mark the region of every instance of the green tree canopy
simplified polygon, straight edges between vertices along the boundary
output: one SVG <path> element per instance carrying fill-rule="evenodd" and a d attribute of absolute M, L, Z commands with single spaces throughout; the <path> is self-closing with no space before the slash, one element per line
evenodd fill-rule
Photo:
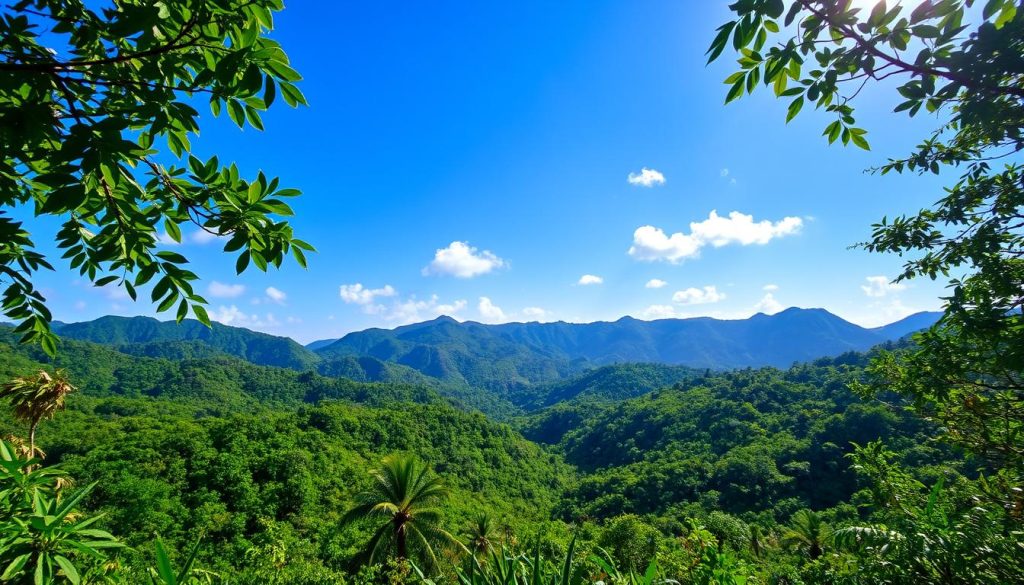
<path fill-rule="evenodd" d="M 15 207 L 33 211 L 36 216 L 57 216 L 63 224 L 54 238 L 70 266 L 97 286 L 122 285 L 134 300 L 141 286 L 151 284 L 150 296 L 160 312 L 174 309 L 179 322 L 191 310 L 200 321 L 209 323 L 202 298 L 192 287 L 198 276 L 184 267 L 188 260 L 178 252 L 158 248 L 163 237 L 180 242 L 186 223 L 225 239 L 224 251 L 237 253 L 236 268 L 279 266 L 290 252 L 303 267 L 310 245 L 294 237 L 291 226 L 279 218 L 293 214 L 285 200 L 300 193 L 261 173 L 246 180 L 234 164 L 224 164 L 215 156 L 203 162 L 191 154 L 191 138 L 199 133 L 197 104 L 206 100 L 215 116 L 224 111 L 235 124 L 263 130 L 260 114 L 280 98 L 293 107 L 306 102 L 294 84 L 300 77 L 277 42 L 267 37 L 282 0 L 118 0 L 100 7 L 82 0 L 23 0 L 5 8 L 0 16 L 0 256 L 0 278 L 4 281 L 2 313 L 17 322 L 24 341 L 39 340 L 51 355 L 56 349 L 45 298 L 33 284 L 33 274 L 53 264 L 37 250 L 29 228 L 10 214 Z"/>
<path fill-rule="evenodd" d="M 764 84 L 789 101 L 787 121 L 811 103 L 829 119 L 823 133 L 829 141 L 869 148 L 866 130 L 857 126 L 854 107 L 863 87 L 873 84 L 896 85 L 895 112 L 912 117 L 922 111 L 936 114 L 937 128 L 906 157 L 890 159 L 874 171 L 881 173 L 955 173 L 961 176 L 932 206 L 913 214 L 881 219 L 864 248 L 871 251 L 895 253 L 907 259 L 897 281 L 920 277 L 949 279 L 945 318 L 931 331 L 916 338 L 916 349 L 874 361 L 875 386 L 864 390 L 891 389 L 913 398 L 924 414 L 941 420 L 954 440 L 986 456 L 994 466 L 1020 470 L 1024 464 L 1020 438 L 1024 422 L 1024 246 L 1024 191 L 1020 153 L 1024 145 L 1024 5 L 1012 0 L 933 0 L 903 4 L 880 1 L 870 10 L 861 10 L 850 0 L 739 0 L 729 6 L 737 18 L 721 26 L 707 53 L 714 61 L 729 45 L 739 53 L 738 70 L 728 77 L 727 103 Z"/>

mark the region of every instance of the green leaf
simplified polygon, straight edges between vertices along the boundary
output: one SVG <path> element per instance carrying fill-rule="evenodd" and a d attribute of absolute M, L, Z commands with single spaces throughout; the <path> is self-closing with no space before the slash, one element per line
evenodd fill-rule
<path fill-rule="evenodd" d="M 263 131 L 264 129 L 263 123 L 259 113 L 256 109 L 250 106 L 246 106 L 245 110 L 246 112 L 246 117 L 250 125 L 259 131 Z"/>
<path fill-rule="evenodd" d="M 727 104 L 733 101 L 738 98 L 743 94 L 744 86 L 744 79 L 740 78 L 737 82 L 733 84 L 726 96 L 725 103 Z"/>
<path fill-rule="evenodd" d="M 804 97 L 801 96 L 793 100 L 790 104 L 787 110 L 786 122 L 788 123 L 790 121 L 799 113 L 802 108 L 804 104 Z"/>
<path fill-rule="evenodd" d="M 851 133 L 850 137 L 852 142 L 857 146 L 864 150 L 870 151 L 870 147 L 869 144 L 862 134 L 855 133 Z"/>
<path fill-rule="evenodd" d="M 307 261 L 305 255 L 301 249 L 297 246 L 292 246 L 291 251 L 298 264 L 303 268 L 307 268 Z"/>
<path fill-rule="evenodd" d="M 205 308 L 201 305 L 197 304 L 192 304 L 192 310 L 197 320 L 209 327 L 213 326 Z"/>
<path fill-rule="evenodd" d="M 155 255 L 160 258 L 169 262 L 177 264 L 187 264 L 188 260 L 182 255 L 178 253 L 172 251 L 166 250 L 161 250 L 163 251 L 158 251 Z"/>
<path fill-rule="evenodd" d="M 267 76 L 265 80 L 265 87 L 263 101 L 268 108 L 272 105 L 276 98 L 277 93 L 275 81 L 271 77 Z"/>
<path fill-rule="evenodd" d="M 1001 29 L 1008 23 L 1014 20 L 1017 10 L 1016 4 L 1008 0 L 1003 6 L 999 14 L 994 23 L 996 29 Z"/>
<path fill-rule="evenodd" d="M 164 229 L 168 236 L 176 242 L 180 243 L 182 240 L 182 235 L 179 227 L 176 222 L 172 221 L 171 219 L 167 219 L 164 223 Z"/>
<path fill-rule="evenodd" d="M 243 127 L 245 119 L 245 111 L 243 105 L 238 100 L 229 100 L 227 103 L 229 116 L 239 128 Z"/>
<path fill-rule="evenodd" d="M 189 305 L 186 299 L 182 299 L 178 307 L 176 314 L 176 321 L 179 323 L 185 319 L 188 314 Z"/>
<path fill-rule="evenodd" d="M 7 566 L 4 572 L 0 576 L 0 580 L 7 581 L 12 580 L 24 567 L 30 558 L 30 553 L 26 553 L 14 558 Z"/>
<path fill-rule="evenodd" d="M 79 585 L 81 578 L 77 570 L 70 560 L 63 556 L 58 554 L 59 555 L 54 555 L 54 559 L 64 573 L 68 580 L 74 585 Z"/>
<path fill-rule="evenodd" d="M 730 22 L 718 28 L 719 31 L 706 53 L 709 57 L 706 63 L 710 63 L 719 57 L 728 42 L 729 37 L 737 23 L 735 22 Z"/>
<path fill-rule="evenodd" d="M 248 250 L 240 254 L 236 262 L 236 273 L 241 274 L 247 267 L 250 261 L 251 254 Z"/>
<path fill-rule="evenodd" d="M 156 570 L 164 585 L 177 585 L 177 580 L 170 562 L 169 556 L 165 548 L 161 539 L 157 538 L 155 543 L 156 551 Z"/>

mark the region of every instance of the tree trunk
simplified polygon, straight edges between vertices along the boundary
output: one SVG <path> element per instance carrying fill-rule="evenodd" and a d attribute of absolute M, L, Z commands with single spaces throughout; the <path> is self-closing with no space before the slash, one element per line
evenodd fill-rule
<path fill-rule="evenodd" d="M 397 556 L 400 562 L 407 560 L 407 548 L 405 523 L 399 519 L 395 523 L 395 532 L 397 548 Z"/>
<path fill-rule="evenodd" d="M 29 438 L 30 448 L 29 457 L 31 458 L 35 456 L 35 434 L 37 426 L 37 422 L 32 422 L 30 425 L 29 434 Z"/>
<path fill-rule="evenodd" d="M 29 459 L 35 458 L 35 434 L 38 422 L 34 421 L 30 423 L 29 436 L 29 445 L 30 449 L 29 454 Z M 31 471 L 33 466 L 28 466 L 26 471 Z"/>

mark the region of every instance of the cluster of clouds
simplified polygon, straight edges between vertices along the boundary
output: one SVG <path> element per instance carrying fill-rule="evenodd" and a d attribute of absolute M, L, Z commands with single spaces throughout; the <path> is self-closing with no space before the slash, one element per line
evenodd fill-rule
<path fill-rule="evenodd" d="M 700 288 L 696 288 L 692 287 L 675 292 L 672 298 L 673 302 L 684 305 L 691 305 L 715 303 L 719 302 L 725 299 L 726 295 L 718 291 L 716 286 L 711 285 Z"/>
<path fill-rule="evenodd" d="M 723 216 L 712 209 L 704 220 L 689 222 L 688 229 L 671 232 L 651 224 L 636 227 L 627 254 L 638 262 L 677 264 L 700 257 L 704 249 L 731 246 L 761 246 L 778 239 L 800 234 L 806 218 L 787 216 L 776 220 L 761 218 L 734 210 Z M 385 284 L 375 288 L 355 282 L 339 285 L 339 297 L 344 304 L 353 306 L 388 323 L 403 324 L 427 320 L 444 314 L 460 320 L 473 318 L 486 323 L 501 323 L 513 320 L 549 320 L 553 313 L 541 307 L 527 306 L 517 311 L 504 309 L 490 296 L 478 296 L 474 305 L 464 298 L 444 301 L 436 294 L 424 297 L 413 294 L 402 295 L 393 285 Z M 774 284 L 765 285 L 758 301 L 744 309 L 730 313 L 711 309 L 727 299 L 726 293 L 717 286 L 709 284 L 676 289 L 664 303 L 651 305 L 641 313 L 643 317 L 650 319 L 694 316 L 694 307 L 701 306 L 704 313 L 727 318 L 737 318 L 759 312 L 770 314 L 779 312 L 784 307 L 776 297 L 779 287 Z M 420 271 L 423 276 L 471 279 L 510 268 L 509 262 L 490 250 L 476 247 L 464 240 L 454 240 L 446 246 L 435 250 L 433 257 Z M 868 276 L 860 287 L 865 295 L 876 302 L 886 301 L 891 310 L 902 311 L 899 299 L 893 296 L 907 288 L 901 283 L 892 283 L 886 276 Z M 248 314 L 232 305 L 218 308 L 214 318 L 225 323 L 272 324 L 276 322 L 272 314 Z M 628 185 L 651 188 L 667 184 L 665 176 L 661 171 L 646 166 L 627 175 Z M 210 297 L 236 300 L 247 293 L 243 284 L 226 284 L 214 281 L 209 287 Z M 279 289 L 268 287 L 254 303 L 286 303 L 287 295 Z M 575 286 L 592 287 L 604 284 L 605 279 L 598 274 L 586 273 L 575 281 Z M 204 243 L 214 240 L 217 236 L 198 230 L 185 238 L 188 243 Z M 670 282 L 659 278 L 652 278 L 643 285 L 646 289 L 659 290 L 668 287 Z M 728 168 L 721 168 L 720 177 L 736 184 Z"/>
<path fill-rule="evenodd" d="M 708 247 L 763 245 L 775 239 L 799 233 L 804 221 L 798 217 L 785 217 L 777 221 L 764 220 L 756 221 L 753 216 L 736 211 L 722 217 L 713 209 L 705 220 L 690 223 L 689 231 L 668 234 L 662 229 L 651 225 L 641 226 L 635 230 L 628 254 L 636 260 L 647 262 L 663 261 L 676 264 L 686 259 L 698 257 L 702 249 Z M 377 288 L 370 288 L 358 283 L 340 285 L 339 294 L 344 303 L 359 306 L 364 313 L 377 316 L 388 322 L 405 323 L 431 318 L 443 314 L 463 319 L 470 304 L 464 299 L 443 303 L 436 295 L 423 299 L 412 296 L 402 298 L 393 286 L 386 284 Z M 475 247 L 467 241 L 455 240 L 445 247 L 436 249 L 433 258 L 421 271 L 422 276 L 452 277 L 459 279 L 470 279 L 508 268 L 510 263 L 492 251 Z M 680 306 L 709 305 L 724 301 L 727 296 L 714 285 L 681 289 L 672 294 L 672 305 L 656 305 L 649 308 L 647 314 L 661 316 L 678 316 Z M 526 307 L 517 312 L 504 310 L 488 296 L 480 296 L 476 305 L 476 318 L 487 323 L 505 322 L 513 319 L 540 320 L 551 318 L 551 312 L 539 307 Z M 648 188 L 666 184 L 665 174 L 655 169 L 643 166 L 639 171 L 629 173 L 626 181 L 631 185 Z M 588 287 L 602 285 L 605 281 L 601 275 L 586 273 L 575 281 L 575 286 Z M 756 307 L 770 313 L 782 308 L 769 290 Z M 667 281 L 655 278 L 644 284 L 647 289 L 660 289 L 669 285 Z M 729 169 L 722 169 L 721 177 L 728 177 Z"/>
<path fill-rule="evenodd" d="M 906 305 L 899 294 L 907 289 L 907 285 L 901 282 L 895 282 L 887 276 L 883 275 L 865 276 L 865 283 L 860 286 L 861 291 L 872 301 L 866 307 L 867 315 L 864 321 L 866 325 L 883 325 L 901 319 L 914 313 L 919 310 Z"/>
<path fill-rule="evenodd" d="M 664 175 L 660 172 L 654 169 L 643 167 L 640 172 L 631 172 L 627 177 L 628 183 L 632 185 L 650 188 L 659 185 L 663 185 L 666 181 Z"/>
<path fill-rule="evenodd" d="M 208 297 L 220 299 L 232 299 L 241 297 L 246 293 L 247 289 L 245 285 L 237 283 L 229 284 L 223 283 L 215 280 L 210 282 L 207 288 Z M 258 296 L 251 299 L 250 302 L 255 305 L 267 303 L 271 303 L 281 305 L 286 305 L 288 296 L 284 291 L 273 286 L 269 286 L 264 289 L 262 297 Z"/>
<path fill-rule="evenodd" d="M 476 248 L 463 241 L 453 241 L 449 246 L 436 250 L 434 258 L 422 271 L 423 276 L 452 276 L 458 278 L 467 279 L 482 275 L 507 266 L 506 262 L 498 256 L 487 250 L 480 251 Z"/>
<path fill-rule="evenodd" d="M 906 284 L 894 282 L 886 276 L 882 275 L 865 277 L 866 284 L 860 287 L 866 296 L 873 298 L 882 298 L 902 291 L 906 289 Z"/>
<path fill-rule="evenodd" d="M 704 220 L 689 222 L 688 229 L 671 232 L 650 224 L 636 228 L 627 255 L 639 262 L 677 264 L 700 257 L 704 249 L 731 246 L 763 246 L 777 239 L 797 235 L 802 231 L 806 218 L 788 216 L 775 220 L 760 218 L 734 210 L 724 216 L 712 209 Z M 534 321 L 552 320 L 553 312 L 537 306 L 526 306 L 518 310 L 505 310 L 490 296 L 478 296 L 474 305 L 464 298 L 444 301 L 436 294 L 424 297 L 413 294 L 402 295 L 390 283 L 374 288 L 355 282 L 339 285 L 339 297 L 344 304 L 356 307 L 363 313 L 397 325 L 423 321 L 445 315 L 461 320 L 474 319 L 486 323 L 502 323 L 515 320 Z M 664 298 L 663 304 L 652 304 L 640 313 L 644 319 L 684 318 L 702 315 L 724 318 L 744 318 L 756 313 L 774 314 L 782 310 L 784 305 L 775 297 L 780 288 L 774 284 L 765 285 L 758 301 L 743 308 L 727 311 L 715 308 L 728 297 L 718 286 L 709 284 L 680 288 Z M 509 262 L 490 250 L 476 247 L 463 240 L 454 240 L 446 246 L 435 250 L 433 257 L 420 272 L 425 277 L 449 277 L 462 280 L 475 278 L 510 268 Z M 240 310 L 238 300 L 250 293 L 244 284 L 213 281 L 207 287 L 209 298 L 230 301 L 209 311 L 211 318 L 224 324 L 256 328 L 273 328 L 285 323 L 299 322 L 293 317 L 280 319 L 270 312 Z M 870 301 L 867 308 L 883 323 L 909 315 L 914 310 L 904 305 L 899 295 L 908 287 L 883 275 L 866 276 L 859 288 Z M 645 188 L 666 185 L 665 175 L 656 169 L 644 167 L 627 175 L 627 184 Z M 185 235 L 179 243 L 162 233 L 158 238 L 159 243 L 170 246 L 207 244 L 218 239 L 218 235 L 199 229 Z M 287 305 L 288 293 L 272 285 L 247 299 L 250 305 Z M 605 277 L 586 272 L 575 281 L 575 286 L 593 287 L 605 284 Z M 108 286 L 99 289 L 109 301 L 116 303 L 128 297 L 121 287 Z M 670 286 L 667 280 L 652 278 L 643 283 L 646 289 L 659 290 Z M 721 168 L 720 177 L 735 183 L 728 168 Z M 85 310 L 84 300 L 75 304 L 78 310 Z"/>
<path fill-rule="evenodd" d="M 302 323 L 301 319 L 291 316 L 280 319 L 272 312 L 261 313 L 256 311 L 248 312 L 242 309 L 235 303 L 221 305 L 210 309 L 209 314 L 211 320 L 227 325 L 250 328 L 265 329 L 272 329 L 278 327 L 283 323 L 288 324 Z M 248 288 L 244 285 L 239 283 L 223 283 L 215 280 L 210 282 L 207 288 L 207 293 L 210 298 L 221 299 L 238 299 L 247 293 Z M 288 294 L 275 286 L 268 286 L 263 290 L 262 295 L 252 296 L 249 300 L 249 305 L 272 305 L 287 306 Z"/>
<path fill-rule="evenodd" d="M 774 314 L 782 310 L 783 306 L 774 297 L 773 293 L 780 288 L 774 284 L 768 284 L 763 287 L 764 294 L 759 301 L 747 309 L 731 312 L 714 310 L 697 313 L 683 309 L 697 305 L 712 305 L 726 300 L 727 296 L 714 285 L 707 285 L 700 287 L 690 287 L 676 291 L 671 298 L 673 304 L 655 304 L 649 306 L 641 312 L 640 317 L 647 320 L 675 318 L 686 318 L 700 316 L 709 316 L 727 319 L 745 318 L 756 313 Z M 645 286 L 650 289 L 650 280 Z"/>
<path fill-rule="evenodd" d="M 771 240 L 800 233 L 804 221 L 798 217 L 787 217 L 775 222 L 768 220 L 755 221 L 753 216 L 732 210 L 727 216 L 721 216 L 713 209 L 706 220 L 690 223 L 690 233 L 677 232 L 667 235 L 663 229 L 649 225 L 641 226 L 635 230 L 632 244 L 627 253 L 637 260 L 647 262 L 664 261 L 675 264 L 687 259 L 699 257 L 701 250 L 709 245 L 716 248 L 736 244 L 743 246 L 768 244 Z"/>
<path fill-rule="evenodd" d="M 418 298 L 414 295 L 403 298 L 392 285 L 386 284 L 378 288 L 369 288 L 358 282 L 339 286 L 339 296 L 344 303 L 359 306 L 364 314 L 376 316 L 387 322 L 400 325 L 429 320 L 443 315 L 462 320 L 470 318 L 466 313 L 469 306 L 468 300 L 462 299 L 443 303 L 436 294 L 424 299 Z M 515 319 L 536 320 L 545 320 L 550 316 L 550 312 L 540 307 L 525 307 L 519 313 L 506 311 L 497 305 L 488 296 L 480 296 L 476 307 L 477 313 L 476 318 L 485 323 L 504 323 Z"/>

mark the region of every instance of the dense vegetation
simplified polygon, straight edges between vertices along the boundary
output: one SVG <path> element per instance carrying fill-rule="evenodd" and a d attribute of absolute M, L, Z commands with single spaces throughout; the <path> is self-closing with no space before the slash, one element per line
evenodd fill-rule
<path fill-rule="evenodd" d="M 791 308 L 773 315 L 757 314 L 747 319 L 727 320 L 704 318 L 642 321 L 627 316 L 614 322 L 576 323 L 512 323 L 489 325 L 471 322 L 460 323 L 449 317 L 388 330 L 374 329 L 352 333 L 333 343 L 317 342 L 317 353 L 327 359 L 345 355 L 369 356 L 406 365 L 428 375 L 504 392 L 515 386 L 550 381 L 592 366 L 628 362 L 650 362 L 716 369 L 765 366 L 786 367 L 799 362 L 853 350 L 864 351 L 877 344 L 896 339 L 935 323 L 938 313 L 921 313 L 876 329 L 862 328 L 822 309 Z"/>
<path fill-rule="evenodd" d="M 922 1 L 909 11 L 880 2 L 866 15 L 846 0 L 738 0 L 708 50 L 713 61 L 730 45 L 740 53 L 726 101 L 765 85 L 790 101 L 788 119 L 810 102 L 832 116 L 825 137 L 869 149 L 866 131 L 855 124 L 853 103 L 868 82 L 900 77 L 898 113 L 941 112 L 949 118 L 907 158 L 890 160 L 880 172 L 963 170 L 963 176 L 930 209 L 879 223 L 865 249 L 908 255 L 900 280 L 956 274 L 941 322 L 912 340 L 867 355 L 850 353 L 780 370 L 697 371 L 664 365 L 626 364 L 589 371 L 594 364 L 647 361 L 719 367 L 744 366 L 734 355 L 788 368 L 796 349 L 809 357 L 865 347 L 914 330 L 907 322 L 872 332 L 836 322 L 822 311 L 790 311 L 726 325 L 742 342 L 724 345 L 712 320 L 673 323 L 459 325 L 449 318 L 392 331 L 371 330 L 308 350 L 286 340 L 231 330 L 112 320 L 68 329 L 59 356 L 45 300 L 32 284 L 32 272 L 49 267 L 21 223 L 0 216 L 0 269 L 5 281 L 3 313 L 18 322 L 0 338 L 4 441 L 0 441 L 0 581 L 15 583 L 430 583 L 564 585 L 600 580 L 616 583 L 1014 583 L 1024 581 L 1024 420 L 1022 183 L 1017 154 L 1024 148 L 1020 57 L 1024 52 L 1024 3 L 990 0 L 972 16 L 973 0 Z M 155 250 L 158 228 L 176 241 L 189 221 L 226 240 L 241 272 L 251 262 L 261 270 L 312 248 L 274 217 L 291 213 L 282 199 L 298 193 L 262 176 L 242 181 L 234 167 L 188 157 L 188 169 L 165 168 L 151 158 L 158 139 L 179 157 L 188 152 L 197 113 L 181 100 L 209 92 L 213 110 L 256 128 L 279 90 L 291 106 L 303 102 L 283 51 L 265 35 L 281 2 L 213 0 L 116 5 L 98 14 L 76 0 L 18 2 L 0 23 L 4 71 L 20 75 L 0 86 L 3 208 L 29 203 L 64 222 L 57 242 L 72 266 L 100 287 L 117 281 L 130 292 L 152 281 L 156 307 L 209 323 L 181 254 Z M 32 20 L 45 19 L 66 50 L 47 51 Z M 817 333 L 812 346 L 781 348 L 800 328 Z M 477 408 L 512 422 L 496 423 Z"/>
<path fill-rule="evenodd" d="M 656 556 L 659 574 L 685 581 L 724 562 L 729 574 L 814 580 L 817 572 L 837 572 L 856 558 L 828 539 L 814 563 L 783 542 L 791 524 L 812 508 L 815 520 L 837 529 L 864 524 L 874 511 L 870 478 L 854 469 L 859 446 L 885 440 L 888 464 L 907 474 L 908 502 L 920 491 L 916 483 L 968 486 L 980 467 L 937 439 L 937 429 L 899 406 L 856 398 L 847 385 L 864 377 L 865 355 L 851 353 L 785 369 L 750 369 L 722 373 L 652 365 L 608 366 L 565 381 L 531 389 L 529 400 L 517 400 L 532 412 L 515 418 L 512 426 L 492 422 L 466 405 L 427 386 L 362 382 L 248 363 L 228 356 L 177 360 L 131 356 L 105 344 L 66 340 L 57 361 L 79 385 L 66 410 L 38 431 L 48 467 L 57 465 L 82 485 L 95 485 L 80 504 L 91 513 L 104 513 L 98 525 L 116 535 L 128 548 L 107 551 L 130 582 L 156 562 L 155 535 L 181 563 L 201 534 L 195 564 L 237 582 L 332 583 L 342 580 L 414 579 L 417 571 L 461 572 L 474 563 L 536 564 L 535 540 L 542 531 L 541 564 L 560 565 L 573 533 L 578 575 L 645 570 Z M 410 453 L 429 465 L 446 487 L 447 496 L 436 503 L 438 530 L 453 537 L 434 544 L 436 563 L 414 555 L 415 566 L 393 566 L 382 553 L 368 566 L 365 546 L 376 527 L 372 522 L 342 522 L 372 483 L 369 471 L 393 453 Z M 9 380 L 46 367 L 44 352 L 10 338 L 0 346 L 0 374 Z M 489 517 L 489 545 L 470 562 L 463 547 L 482 513 Z M 24 436 L 23 424 L 10 419 L 3 425 L 10 435 Z"/>

